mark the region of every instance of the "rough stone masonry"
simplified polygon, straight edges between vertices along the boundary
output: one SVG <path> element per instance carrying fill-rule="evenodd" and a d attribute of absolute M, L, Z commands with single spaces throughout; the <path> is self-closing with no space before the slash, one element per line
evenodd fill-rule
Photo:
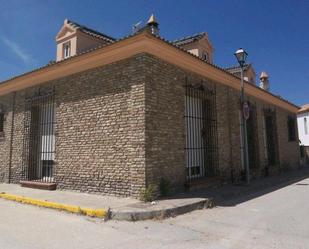
<path fill-rule="evenodd" d="M 23 90 L 0 97 L 0 104 L 5 111 L 4 131 L 0 139 L 0 182 L 19 183 L 22 177 L 22 167 L 25 154 L 23 145 L 26 138 L 24 133 L 25 99 L 45 90 L 54 89 L 56 116 L 56 149 L 53 176 L 58 188 L 87 192 L 124 196 L 139 196 L 140 191 L 151 184 L 159 185 L 160 179 L 165 178 L 170 181 L 172 189 L 182 189 L 187 181 L 185 147 L 186 128 L 184 120 L 185 98 L 184 83 L 189 82 L 193 85 L 201 84 L 215 91 L 216 104 L 215 109 L 217 124 L 216 138 L 218 151 L 216 169 L 216 177 L 222 181 L 230 181 L 240 179 L 243 171 L 241 160 L 239 107 L 239 94 L 236 90 L 191 73 L 145 53 L 142 53 L 128 59 L 49 82 L 39 86 Z M 258 163 L 252 171 L 252 177 L 264 176 L 267 163 L 266 143 L 264 128 L 264 110 L 273 110 L 276 116 L 276 137 L 278 144 L 278 164 L 270 166 L 270 173 L 277 173 L 282 170 L 299 167 L 299 149 L 297 136 L 294 141 L 289 141 L 288 136 L 287 117 L 296 115 L 249 96 L 248 99 L 256 111 L 256 159 Z"/>

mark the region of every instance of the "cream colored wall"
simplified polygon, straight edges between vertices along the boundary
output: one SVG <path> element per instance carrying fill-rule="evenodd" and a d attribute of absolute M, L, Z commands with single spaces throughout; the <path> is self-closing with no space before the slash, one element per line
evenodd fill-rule
<path fill-rule="evenodd" d="M 83 52 L 97 47 L 101 45 L 106 43 L 105 41 L 97 39 L 89 35 L 87 35 L 77 30 L 73 32 L 71 32 L 67 31 L 60 39 L 56 40 L 57 46 L 57 50 L 56 61 L 64 60 L 63 55 L 63 44 L 70 41 L 71 43 L 71 56 L 82 53 Z"/>
<path fill-rule="evenodd" d="M 59 41 L 57 41 L 57 48 L 56 61 L 59 61 L 63 59 L 63 44 L 70 41 L 71 45 L 71 56 L 72 56 L 76 55 L 77 51 L 77 37 L 73 34 L 74 35 L 66 36 L 63 40 L 63 38 Z"/>
<path fill-rule="evenodd" d="M 183 48 L 194 55 L 199 57 L 201 56 L 200 53 L 199 48 L 196 48 L 196 46 L 184 46 Z"/>
<path fill-rule="evenodd" d="M 181 46 L 182 48 L 199 57 L 203 56 L 202 55 L 201 52 L 201 48 L 198 43 L 199 42 L 194 42 L 183 46 Z"/>
<path fill-rule="evenodd" d="M 208 61 L 211 63 L 213 63 L 213 49 L 209 43 L 206 38 L 203 38 L 199 40 L 182 46 L 181 47 L 191 53 L 201 58 L 202 58 L 203 55 L 206 51 L 209 57 Z"/>
<path fill-rule="evenodd" d="M 256 75 L 254 71 L 255 70 L 250 69 L 252 68 L 250 66 L 249 70 L 246 71 L 246 73 L 245 77 L 247 77 L 247 81 L 252 82 L 250 83 L 256 84 Z"/>
<path fill-rule="evenodd" d="M 209 62 L 212 63 L 213 63 L 213 48 L 210 43 L 206 38 L 203 38 L 198 41 L 199 48 L 200 47 L 201 52 L 202 54 L 204 50 L 205 51 L 208 53 L 209 57 Z M 203 54 L 199 55 L 202 56 L 202 55 Z"/>
<path fill-rule="evenodd" d="M 77 48 L 77 53 L 80 53 L 88 50 L 91 49 L 95 48 L 103 44 L 106 44 L 106 42 L 102 40 L 97 39 L 91 36 L 89 36 L 78 31 L 77 34 L 77 45 L 76 50 Z"/>

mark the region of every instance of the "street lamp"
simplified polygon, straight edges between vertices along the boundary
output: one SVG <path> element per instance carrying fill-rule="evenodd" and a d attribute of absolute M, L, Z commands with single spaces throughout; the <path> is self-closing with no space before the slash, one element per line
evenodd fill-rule
<path fill-rule="evenodd" d="M 247 133 L 247 120 L 249 117 L 249 107 L 247 102 L 245 102 L 244 89 L 244 68 L 248 54 L 247 53 L 244 49 L 241 48 L 236 51 L 234 55 L 236 57 L 241 69 L 241 92 L 240 96 L 241 116 L 241 127 L 242 143 L 243 147 L 242 154 L 246 176 L 246 181 L 248 185 L 250 183 L 249 162 L 248 148 Z"/>

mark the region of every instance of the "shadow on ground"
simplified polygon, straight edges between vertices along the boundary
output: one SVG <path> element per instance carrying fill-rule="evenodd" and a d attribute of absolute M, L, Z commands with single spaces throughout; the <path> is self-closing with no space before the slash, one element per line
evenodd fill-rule
<path fill-rule="evenodd" d="M 272 192 L 293 184 L 300 187 L 309 187 L 309 182 L 299 182 L 309 178 L 309 167 L 305 167 L 295 170 L 291 171 L 283 172 L 279 175 L 275 176 L 270 176 L 259 179 L 252 180 L 250 185 L 242 184 L 227 184 L 222 186 L 209 188 L 202 190 L 191 192 L 179 193 L 170 197 L 165 199 L 193 198 L 213 198 L 215 206 L 235 206 L 239 204 L 261 196 Z"/>

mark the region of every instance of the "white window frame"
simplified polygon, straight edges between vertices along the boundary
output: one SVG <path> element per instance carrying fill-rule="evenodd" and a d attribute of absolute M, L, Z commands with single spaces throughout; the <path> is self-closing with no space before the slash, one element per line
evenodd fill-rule
<path fill-rule="evenodd" d="M 69 40 L 67 43 L 66 41 L 63 45 L 63 58 L 66 59 L 70 57 L 71 55 L 71 43 Z"/>

